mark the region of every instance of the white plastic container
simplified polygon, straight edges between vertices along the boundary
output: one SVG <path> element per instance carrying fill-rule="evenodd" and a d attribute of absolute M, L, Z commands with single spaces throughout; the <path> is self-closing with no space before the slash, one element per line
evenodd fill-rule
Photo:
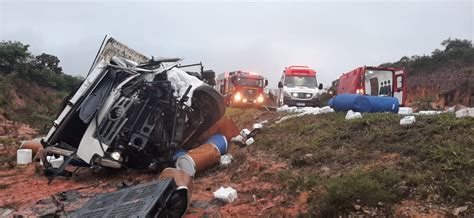
<path fill-rule="evenodd" d="M 232 142 L 243 142 L 244 138 L 243 136 L 239 135 L 237 136 L 233 138 L 232 137 Z"/>
<path fill-rule="evenodd" d="M 246 145 L 250 145 L 254 143 L 256 141 L 252 138 L 250 138 L 246 140 L 245 143 Z"/>
<path fill-rule="evenodd" d="M 213 193 L 215 198 L 219 199 L 227 203 L 228 203 L 232 202 L 236 200 L 238 196 L 237 195 L 237 191 L 234 189 L 230 187 L 225 188 L 221 186 L 218 190 Z"/>
<path fill-rule="evenodd" d="M 32 150 L 30 149 L 18 149 L 17 152 L 17 164 L 28 164 L 32 162 Z"/>
<path fill-rule="evenodd" d="M 420 111 L 419 110 L 418 115 L 424 115 L 428 116 L 435 115 L 442 113 L 441 111 L 427 110 L 429 111 Z"/>
<path fill-rule="evenodd" d="M 251 131 L 247 129 L 242 129 L 240 133 L 242 135 L 240 136 L 247 137 L 248 133 L 249 135 Z"/>
<path fill-rule="evenodd" d="M 224 154 L 226 155 L 222 155 L 220 160 L 220 164 L 223 166 L 227 166 L 228 165 L 232 162 L 233 158 L 231 154 Z"/>
<path fill-rule="evenodd" d="M 407 116 L 403 117 L 400 121 L 400 125 L 410 125 L 414 123 L 415 123 L 416 119 L 415 120 L 415 116 Z"/>
<path fill-rule="evenodd" d="M 255 123 L 254 125 L 253 123 L 253 128 L 256 129 L 262 129 L 263 127 L 264 126 L 260 123 Z"/>
<path fill-rule="evenodd" d="M 413 114 L 413 109 L 409 107 L 399 107 L 399 109 L 398 114 L 405 115 L 409 115 Z"/>
<path fill-rule="evenodd" d="M 349 110 L 346 115 L 345 118 L 347 120 L 355 119 L 360 118 L 362 118 L 362 116 L 360 112 L 354 112 L 351 110 Z"/>
<path fill-rule="evenodd" d="M 470 116 L 473 117 L 474 117 L 474 108 L 464 108 L 459 110 L 455 113 L 457 118 L 466 117 Z"/>

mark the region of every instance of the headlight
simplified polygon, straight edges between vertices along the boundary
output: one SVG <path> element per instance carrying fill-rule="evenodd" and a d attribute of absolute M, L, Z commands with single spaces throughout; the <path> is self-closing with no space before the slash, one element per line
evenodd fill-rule
<path fill-rule="evenodd" d="M 121 160 L 121 154 L 118 152 L 112 152 L 110 155 L 114 160 L 119 161 Z"/>
<path fill-rule="evenodd" d="M 262 102 L 264 101 L 264 98 L 261 94 L 257 99 L 257 101 L 261 103 Z"/>
<path fill-rule="evenodd" d="M 297 96 L 298 98 L 298 93 L 292 93 L 292 96 L 296 98 Z"/>
<path fill-rule="evenodd" d="M 238 92 L 234 95 L 234 100 L 236 101 L 240 101 L 242 98 L 241 94 Z"/>
<path fill-rule="evenodd" d="M 308 93 L 306 94 L 306 98 L 311 98 L 312 96 L 312 94 Z"/>

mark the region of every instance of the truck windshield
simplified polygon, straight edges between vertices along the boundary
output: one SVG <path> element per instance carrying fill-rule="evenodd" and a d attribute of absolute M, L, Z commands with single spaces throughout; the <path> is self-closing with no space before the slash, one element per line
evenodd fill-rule
<path fill-rule="evenodd" d="M 285 86 L 292 87 L 300 86 L 303 87 L 312 88 L 316 88 L 317 84 L 316 77 L 306 76 L 286 76 L 285 79 Z"/>
<path fill-rule="evenodd" d="M 263 79 L 250 78 L 238 77 L 236 83 L 242 86 L 255 87 L 263 87 Z"/>

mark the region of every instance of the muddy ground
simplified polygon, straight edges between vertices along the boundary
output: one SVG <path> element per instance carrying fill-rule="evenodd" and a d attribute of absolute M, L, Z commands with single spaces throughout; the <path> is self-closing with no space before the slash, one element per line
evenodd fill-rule
<path fill-rule="evenodd" d="M 305 204 L 306 200 L 305 196 L 295 199 L 285 196 L 282 192 L 282 185 L 275 181 L 273 177 L 276 171 L 287 168 L 287 163 L 265 152 L 257 150 L 250 146 L 245 148 L 233 147 L 230 152 L 235 160 L 228 166 L 218 166 L 196 175 L 192 196 L 191 206 L 187 213 L 186 217 L 200 217 L 204 215 L 218 216 L 237 215 L 248 215 L 255 216 L 271 214 L 281 214 L 296 215 L 305 212 L 306 208 Z M 47 179 L 41 172 L 41 165 L 37 163 L 26 166 L 15 166 L 14 160 L 18 143 L 0 146 L 0 154 L 3 158 L 0 170 L 0 212 L 9 215 L 39 216 L 55 214 L 66 215 L 85 204 L 89 198 L 98 193 L 113 191 L 125 187 L 154 180 L 159 175 L 152 173 L 146 173 L 129 170 L 112 170 L 105 172 L 95 173 L 87 169 L 79 169 L 70 179 L 58 178 L 48 185 Z M 244 110 L 237 110 L 227 115 L 236 119 L 236 124 L 241 128 L 248 127 L 255 122 L 276 118 L 281 116 L 275 113 L 253 110 L 251 114 Z M 225 204 L 213 198 L 213 193 L 221 186 L 229 186 L 238 190 L 238 200 L 229 204 Z"/>
<path fill-rule="evenodd" d="M 444 196 L 435 188 L 438 184 L 433 181 L 438 172 L 428 166 L 412 169 L 422 171 L 433 170 L 433 174 L 413 174 L 401 175 L 401 169 L 411 162 L 423 162 L 419 157 L 406 152 L 404 145 L 390 141 L 392 134 L 395 140 L 405 137 L 420 137 L 415 134 L 406 135 L 405 130 L 425 134 L 432 134 L 434 138 L 443 138 L 444 128 L 440 125 L 439 129 L 429 129 L 433 126 L 438 127 L 437 118 L 421 118 L 420 123 L 411 130 L 401 129 L 393 134 L 389 132 L 391 128 L 398 128 L 397 123 L 389 129 L 388 124 L 400 120 L 394 115 L 373 115 L 359 121 L 345 122 L 342 114 L 310 116 L 292 119 L 277 125 L 272 123 L 287 114 L 251 109 L 229 109 L 226 115 L 234 119 L 239 128 L 250 127 L 253 123 L 265 120 L 269 120 L 265 130 L 257 136 L 255 144 L 242 148 L 234 146 L 230 151 L 234 158 L 233 162 L 227 166 L 216 166 L 195 176 L 191 205 L 185 217 L 258 216 L 271 216 L 323 215 L 328 211 L 337 214 L 368 215 L 429 216 L 472 215 L 472 196 L 468 196 L 472 189 L 472 168 L 472 150 L 465 150 L 467 161 L 454 164 L 466 175 L 463 186 L 452 185 L 456 188 L 461 187 L 454 197 Z M 12 144 L 0 146 L 0 209 L 0 214 L 35 216 L 55 214 L 66 215 L 79 208 L 91 197 L 98 193 L 108 192 L 133 185 L 147 182 L 157 178 L 157 174 L 122 170 L 113 170 L 94 174 L 88 169 L 81 169 L 70 179 L 56 179 L 48 186 L 46 178 L 42 175 L 40 166 L 34 164 L 24 167 L 14 166 L 16 146 Z M 469 133 L 474 127 L 474 120 L 455 120 L 449 116 L 438 118 L 449 123 L 452 132 L 464 138 L 458 143 L 468 143 L 467 149 L 471 149 L 473 140 Z M 239 200 L 226 204 L 213 198 L 213 193 L 221 186 L 229 186 L 237 190 Z M 352 128 L 364 132 L 353 139 L 349 132 Z M 373 141 L 375 145 L 361 147 L 354 140 L 369 142 Z M 367 133 L 367 128 L 374 128 L 373 123 L 380 123 L 374 134 Z M 376 146 L 383 142 L 395 147 L 380 149 Z M 418 139 L 425 143 L 430 137 Z M 370 199 L 379 199 L 374 203 Z M 468 192 L 466 196 L 460 192 Z M 345 199 L 338 199 L 342 195 Z"/>

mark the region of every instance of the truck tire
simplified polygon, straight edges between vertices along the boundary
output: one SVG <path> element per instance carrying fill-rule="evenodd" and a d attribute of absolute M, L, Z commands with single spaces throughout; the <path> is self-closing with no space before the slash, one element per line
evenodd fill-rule
<path fill-rule="evenodd" d="M 194 136 L 198 136 L 208 129 L 216 122 L 224 116 L 226 108 L 224 99 L 221 94 L 211 87 L 206 85 L 202 85 L 195 89 L 193 93 L 192 102 L 192 107 L 196 114 L 200 115 L 201 113 L 204 119 L 203 122 L 196 132 Z"/>

